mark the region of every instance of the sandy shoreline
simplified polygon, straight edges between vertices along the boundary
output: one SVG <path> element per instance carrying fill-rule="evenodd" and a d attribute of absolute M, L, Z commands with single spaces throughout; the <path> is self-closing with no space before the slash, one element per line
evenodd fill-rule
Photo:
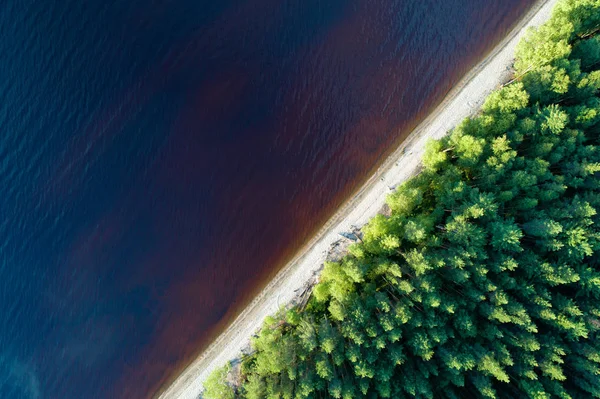
<path fill-rule="evenodd" d="M 350 232 L 353 226 L 360 227 L 370 220 L 382 207 L 391 187 L 398 185 L 417 172 L 426 142 L 432 138 L 440 138 L 466 117 L 475 113 L 489 93 L 510 78 L 510 70 L 516 45 L 528 27 L 540 25 L 548 19 L 557 0 L 539 0 L 500 44 L 493 49 L 487 57 L 473 68 L 433 111 L 386 160 L 356 194 L 341 207 L 320 230 L 276 276 L 219 337 L 159 395 L 159 399 L 198 399 L 202 388 L 202 383 L 212 370 L 239 356 L 242 349 L 248 346 L 250 337 L 259 329 L 265 317 L 276 312 L 280 306 L 292 302 L 323 263 L 331 245 L 341 238 L 339 233 Z"/>

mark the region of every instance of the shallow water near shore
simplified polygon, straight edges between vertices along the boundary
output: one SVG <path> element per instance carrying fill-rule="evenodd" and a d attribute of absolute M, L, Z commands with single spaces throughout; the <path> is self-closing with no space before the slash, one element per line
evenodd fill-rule
<path fill-rule="evenodd" d="M 321 225 L 468 70 L 490 50 L 534 1 L 530 0 L 413 0 L 397 1 L 347 0 L 319 1 L 229 0 L 225 1 L 155 0 L 144 2 L 7 0 L 0 5 L 0 92 L 4 101 L 0 103 L 0 305 L 0 398 L 145 398 L 180 371 Z"/>

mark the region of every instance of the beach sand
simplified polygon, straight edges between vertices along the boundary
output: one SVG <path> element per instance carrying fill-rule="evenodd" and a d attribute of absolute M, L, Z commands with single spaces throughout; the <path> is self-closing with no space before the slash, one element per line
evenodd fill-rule
<path fill-rule="evenodd" d="M 516 45 L 529 27 L 540 25 L 550 17 L 552 9 L 558 0 L 544 0 L 537 2 L 500 44 L 494 48 L 486 58 L 473 68 L 436 108 L 385 161 L 359 191 L 338 210 L 320 230 L 276 276 L 219 337 L 163 391 L 157 397 L 161 399 L 196 399 L 200 397 L 203 382 L 212 370 L 240 356 L 242 350 L 248 347 L 251 336 L 257 332 L 266 316 L 273 314 L 282 306 L 293 302 L 306 289 L 307 285 L 321 268 L 331 246 L 342 238 L 339 234 L 349 232 L 355 227 L 360 228 L 380 211 L 390 190 L 417 173 L 426 142 L 443 136 L 465 118 L 476 113 L 489 93 L 511 78 L 511 68 Z"/>

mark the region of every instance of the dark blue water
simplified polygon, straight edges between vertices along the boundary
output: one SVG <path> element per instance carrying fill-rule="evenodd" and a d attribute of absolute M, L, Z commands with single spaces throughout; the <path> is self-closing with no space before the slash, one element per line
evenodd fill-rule
<path fill-rule="evenodd" d="M 145 398 L 186 364 L 360 183 L 404 135 L 510 27 L 533 0 L 313 0 L 291 1 L 259 0 L 150 0 L 146 1 L 66 0 L 4 0 L 0 2 L 0 322 L 0 398 Z"/>

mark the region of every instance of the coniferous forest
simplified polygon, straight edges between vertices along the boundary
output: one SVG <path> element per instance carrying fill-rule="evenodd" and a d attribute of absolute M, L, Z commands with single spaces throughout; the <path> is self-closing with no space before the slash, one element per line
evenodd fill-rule
<path fill-rule="evenodd" d="M 248 399 L 337 398 L 600 398 L 600 98 L 600 2 L 596 0 L 564 0 L 558 4 L 549 22 L 529 33 L 517 48 L 514 80 L 489 96 L 477 117 L 465 120 L 442 140 L 430 142 L 423 160 L 423 171 L 397 189 L 388 199 L 391 216 L 377 215 L 363 230 L 362 242 L 352 245 L 347 256 L 337 263 L 327 263 L 306 307 L 283 311 L 267 320 L 252 344 L 254 352 L 243 359 L 238 383 L 229 382 L 229 364 L 213 373 L 205 383 L 205 397 L 215 399 L 244 398 Z"/>

